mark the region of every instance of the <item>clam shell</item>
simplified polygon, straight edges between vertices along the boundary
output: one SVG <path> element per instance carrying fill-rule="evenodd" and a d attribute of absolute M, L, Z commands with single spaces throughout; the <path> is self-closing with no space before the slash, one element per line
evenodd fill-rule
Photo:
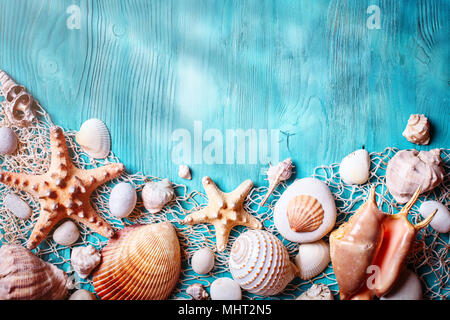
<path fill-rule="evenodd" d="M 53 240 L 57 243 L 64 246 L 68 246 L 71 245 L 76 242 L 80 235 L 78 228 L 76 224 L 70 220 L 65 220 L 67 221 L 63 222 L 60 226 L 56 228 L 53 234 Z"/>
<path fill-rule="evenodd" d="M 124 218 L 131 214 L 134 209 L 136 205 L 137 199 L 137 194 L 135 188 L 131 184 L 122 182 L 118 184 L 112 189 L 109 200 L 109 206 L 111 214 L 116 217 L 120 218 Z"/>
<path fill-rule="evenodd" d="M 426 201 L 422 203 L 419 209 L 419 213 L 425 218 L 432 214 L 436 209 L 438 210 L 436 214 L 432 220 L 430 224 L 433 229 L 440 233 L 446 233 L 450 232 L 450 213 L 447 207 L 443 204 L 437 201 L 429 200 L 431 201 Z"/>
<path fill-rule="evenodd" d="M 71 260 L 71 264 L 74 270 L 79 274 L 81 278 L 87 278 L 92 271 L 100 262 L 101 257 L 99 253 L 93 246 L 89 245 L 85 247 L 77 247 L 72 249 Z"/>
<path fill-rule="evenodd" d="M 58 300 L 66 298 L 68 291 L 72 285 L 66 273 L 55 266 L 49 263 L 43 261 L 37 257 L 30 251 L 21 246 L 15 245 L 3 245 L 0 249 L 0 300 Z"/>
<path fill-rule="evenodd" d="M 24 201 L 18 196 L 14 194 L 9 194 L 4 198 L 3 202 L 5 207 L 9 210 L 16 216 L 20 218 L 25 220 L 30 218 L 32 214 L 32 211 L 28 204 Z"/>
<path fill-rule="evenodd" d="M 197 251 L 194 254 L 191 261 L 191 265 L 194 271 L 195 272 L 199 274 L 207 274 L 213 269 L 215 261 L 214 253 L 208 248 L 202 248 Z"/>
<path fill-rule="evenodd" d="M 295 262 L 298 268 L 298 273 L 301 279 L 308 280 L 313 278 L 321 273 L 325 270 L 328 265 L 330 261 L 330 253 L 329 246 L 324 240 L 319 240 L 319 241 L 312 243 L 301 244 L 299 247 L 299 251 L 295 259 Z"/>
<path fill-rule="evenodd" d="M 151 213 L 156 213 L 160 212 L 165 205 L 172 200 L 175 195 L 171 182 L 167 179 L 155 182 L 147 182 L 142 191 L 142 196 L 145 208 Z"/>
<path fill-rule="evenodd" d="M 120 231 L 116 235 L 102 251 L 102 261 L 98 269 L 94 272 L 93 283 L 96 292 L 101 299 L 106 300 L 158 300 L 167 299 L 177 283 L 181 270 L 181 261 L 180 248 L 175 228 L 168 222 L 154 224 L 129 226 Z"/>
<path fill-rule="evenodd" d="M 16 135 L 13 130 L 7 127 L 1 127 L 0 130 L 0 155 L 9 155 L 13 154 L 16 150 L 17 148 L 18 140 Z"/>
<path fill-rule="evenodd" d="M 84 122 L 80 128 L 80 130 L 76 133 L 75 140 L 90 157 L 100 159 L 106 158 L 109 155 L 111 146 L 111 140 L 109 132 L 107 127 L 101 120 L 97 119 L 91 119 Z"/>
<path fill-rule="evenodd" d="M 215 280 L 211 285 L 210 289 L 211 299 L 214 300 L 242 300 L 242 294 L 241 289 L 238 283 L 232 279 L 227 277 L 223 277 Z"/>
<path fill-rule="evenodd" d="M 323 222 L 324 215 L 324 211 L 321 205 L 316 198 L 306 195 L 300 195 L 291 199 L 288 204 L 287 210 L 287 214 L 289 222 L 291 229 L 295 232 L 310 232 L 318 229 Z"/>
<path fill-rule="evenodd" d="M 340 165 L 339 172 L 342 180 L 347 184 L 353 185 L 354 184 L 363 184 L 367 182 L 369 178 L 370 172 L 370 156 L 367 150 L 361 149 L 353 152 L 347 156 L 343 158 Z"/>
<path fill-rule="evenodd" d="M 230 271 L 234 280 L 239 284 L 242 289 L 255 294 L 266 296 L 271 296 L 280 293 L 295 276 L 295 268 L 289 259 L 289 255 L 287 250 L 279 239 L 271 233 L 261 230 L 249 230 L 240 235 L 233 244 L 230 255 L 229 262 Z"/>

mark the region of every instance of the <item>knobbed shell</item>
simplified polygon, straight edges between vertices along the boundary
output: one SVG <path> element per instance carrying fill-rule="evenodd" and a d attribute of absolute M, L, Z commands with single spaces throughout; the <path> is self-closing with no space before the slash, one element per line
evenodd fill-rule
<path fill-rule="evenodd" d="M 390 292 L 386 295 L 380 298 L 382 300 L 422 300 L 422 288 L 420 280 L 418 276 L 413 272 L 408 269 L 406 269 L 402 274 Z"/>
<path fill-rule="evenodd" d="M 111 146 L 111 140 L 109 132 L 107 127 L 101 120 L 97 119 L 89 119 L 83 123 L 79 130 L 75 136 L 75 140 L 88 155 L 93 158 L 100 159 L 106 158 L 109 155 Z"/>
<path fill-rule="evenodd" d="M 18 140 L 16 135 L 13 130 L 7 127 L 1 127 L 0 130 L 0 155 L 9 155 L 13 154 L 16 150 L 17 148 Z"/>
<path fill-rule="evenodd" d="M 295 259 L 295 262 L 298 268 L 298 273 L 301 279 L 308 280 L 313 278 L 323 272 L 328 265 L 330 261 L 330 253 L 329 246 L 324 240 L 319 240 L 319 241 L 312 243 L 301 244 L 299 247 L 299 251 Z"/>
<path fill-rule="evenodd" d="M 363 184 L 367 182 L 369 178 L 370 172 L 370 156 L 367 150 L 363 149 L 355 151 L 342 159 L 339 170 L 339 172 L 342 180 L 347 184 L 353 185 L 354 184 Z"/>
<path fill-rule="evenodd" d="M 65 299 L 72 284 L 66 273 L 55 266 L 42 260 L 35 256 L 32 252 L 21 246 L 17 245 L 3 245 L 0 249 L 0 300 L 56 300 Z"/>
<path fill-rule="evenodd" d="M 288 158 L 274 166 L 270 166 L 269 171 L 268 169 L 267 173 L 269 184 L 269 188 L 260 205 L 260 206 L 264 206 L 266 202 L 277 186 L 283 181 L 288 180 L 291 176 L 293 167 L 291 158 Z"/>
<path fill-rule="evenodd" d="M 191 296 L 194 300 L 206 300 L 210 297 L 209 296 L 205 289 L 203 285 L 199 283 L 196 283 L 191 285 L 187 288 L 186 293 Z"/>
<path fill-rule="evenodd" d="M 242 295 L 241 288 L 237 282 L 232 279 L 227 277 L 222 277 L 224 278 L 219 278 L 214 281 L 211 285 L 210 289 L 211 299 L 214 300 L 242 300 Z"/>
<path fill-rule="evenodd" d="M 321 205 L 316 198 L 306 195 L 300 195 L 291 199 L 288 204 L 287 210 L 287 214 L 289 222 L 291 229 L 295 232 L 310 232 L 315 230 L 320 227 L 323 222 L 324 215 L 324 211 Z"/>
<path fill-rule="evenodd" d="M 102 261 L 98 269 L 94 271 L 93 284 L 97 295 L 104 300 L 160 300 L 167 299 L 177 283 L 181 272 L 181 260 L 180 247 L 175 229 L 169 222 L 146 225 L 138 225 L 128 226 L 118 232 L 109 242 L 102 252 Z"/>
<path fill-rule="evenodd" d="M 109 207 L 112 215 L 119 218 L 124 218 L 130 215 L 134 209 L 136 205 L 137 199 L 137 194 L 135 189 L 132 185 L 128 183 L 123 182 L 118 184 L 112 189 L 109 200 Z"/>
<path fill-rule="evenodd" d="M 76 224 L 70 220 L 66 220 L 66 221 L 62 223 L 59 227 L 56 228 L 53 234 L 53 240 L 57 243 L 61 245 L 67 246 L 71 245 L 76 242 L 79 237 L 80 233 L 79 234 L 78 228 Z"/>
<path fill-rule="evenodd" d="M 430 201 L 426 201 L 422 203 L 420 207 L 419 212 L 422 216 L 422 217 L 426 218 L 432 214 L 437 208 L 437 212 L 432 220 L 430 224 L 433 229 L 440 233 L 446 233 L 450 232 L 450 213 L 446 206 L 437 201 L 431 200 Z"/>
<path fill-rule="evenodd" d="M 194 271 L 195 272 L 199 274 L 207 274 L 213 269 L 215 260 L 214 253 L 208 248 L 202 248 L 197 251 L 194 254 L 191 261 L 191 265 Z"/>
<path fill-rule="evenodd" d="M 299 296 L 296 300 L 334 300 L 334 299 L 333 295 L 330 290 L 326 285 L 322 284 L 313 284 L 308 290 Z"/>
<path fill-rule="evenodd" d="M 412 196 L 419 186 L 422 194 L 433 189 L 443 182 L 445 171 L 442 165 L 441 153 L 440 149 L 434 149 L 430 151 L 403 150 L 394 155 L 388 163 L 386 171 L 386 184 L 389 191 L 398 203 L 402 204 L 407 202 Z"/>
<path fill-rule="evenodd" d="M 255 294 L 266 296 L 270 296 L 279 294 L 295 276 L 296 268 L 289 259 L 289 255 L 287 250 L 279 239 L 271 233 L 263 230 L 250 230 L 243 233 L 237 238 L 232 247 L 229 260 L 230 271 L 234 280 L 239 284 L 242 289 Z"/>
<path fill-rule="evenodd" d="M 421 145 L 425 145 L 429 144 L 430 140 L 430 124 L 428 119 L 425 115 L 421 114 L 412 114 L 409 118 L 406 128 L 403 132 L 403 136 L 409 141 L 416 144 Z"/>
<path fill-rule="evenodd" d="M 71 264 L 74 270 L 79 274 L 81 278 L 87 278 L 92 271 L 100 263 L 101 255 L 93 246 L 89 245 L 85 247 L 77 247 L 72 249 L 71 260 Z"/>
<path fill-rule="evenodd" d="M 69 300 L 97 300 L 94 294 L 84 289 L 80 289 L 76 291 L 69 297 Z"/>
<path fill-rule="evenodd" d="M 180 165 L 178 174 L 181 178 L 189 180 L 193 179 L 192 178 L 190 168 L 186 165 Z"/>
<path fill-rule="evenodd" d="M 3 201 L 5 207 L 9 210 L 16 216 L 19 218 L 26 220 L 30 218 L 32 214 L 32 211 L 28 204 L 15 194 L 9 193 L 11 194 L 6 195 Z"/>
<path fill-rule="evenodd" d="M 142 191 L 142 196 L 145 208 L 151 213 L 156 213 L 160 212 L 165 205 L 173 199 L 175 195 L 171 182 L 167 179 L 155 182 L 147 182 Z"/>

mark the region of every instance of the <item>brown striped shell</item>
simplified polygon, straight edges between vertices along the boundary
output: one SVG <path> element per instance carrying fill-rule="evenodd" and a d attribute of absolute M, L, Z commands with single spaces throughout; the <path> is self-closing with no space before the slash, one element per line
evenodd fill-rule
<path fill-rule="evenodd" d="M 65 299 L 71 286 L 71 282 L 66 273 L 55 266 L 40 259 L 27 249 L 18 245 L 3 245 L 0 249 L 0 300 L 58 300 Z"/>
<path fill-rule="evenodd" d="M 181 259 L 179 242 L 174 228 L 170 222 L 129 226 L 118 232 L 109 242 L 102 252 L 102 261 L 99 267 L 94 273 L 93 282 L 95 290 L 99 297 L 104 300 L 160 300 L 167 299 L 177 283 L 181 270 Z"/>
<path fill-rule="evenodd" d="M 291 228 L 294 232 L 310 232 L 318 229 L 323 222 L 324 216 L 324 211 L 320 203 L 317 199 L 311 196 L 305 195 L 300 195 L 291 199 L 288 204 L 287 209 L 287 213 L 289 224 Z"/>

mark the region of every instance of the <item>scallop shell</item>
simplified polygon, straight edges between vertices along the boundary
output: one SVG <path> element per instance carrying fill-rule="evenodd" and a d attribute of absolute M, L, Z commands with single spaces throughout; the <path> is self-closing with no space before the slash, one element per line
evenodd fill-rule
<path fill-rule="evenodd" d="M 206 300 L 210 297 L 209 296 L 205 289 L 203 285 L 199 283 L 196 283 L 191 285 L 187 288 L 186 293 L 191 296 L 194 300 Z"/>
<path fill-rule="evenodd" d="M 421 145 L 425 145 L 429 144 L 430 140 L 430 124 L 428 119 L 425 115 L 421 114 L 412 114 L 409 118 L 406 128 L 403 132 L 403 136 L 409 141 L 416 144 Z"/>
<path fill-rule="evenodd" d="M 112 189 L 109 200 L 109 206 L 111 214 L 116 217 L 120 218 L 124 218 L 130 215 L 134 209 L 136 205 L 137 199 L 137 194 L 135 188 L 131 184 L 123 182 L 118 184 Z"/>
<path fill-rule="evenodd" d="M 447 207 L 443 204 L 437 201 L 429 200 L 431 201 L 426 201 L 422 203 L 419 209 L 419 213 L 425 218 L 429 217 L 437 208 L 437 212 L 430 224 L 433 229 L 440 233 L 450 233 L 450 213 Z"/>
<path fill-rule="evenodd" d="M 370 174 L 370 156 L 367 150 L 361 149 L 353 152 L 347 156 L 343 158 L 340 165 L 339 172 L 341 178 L 345 183 L 350 185 L 357 184 L 363 184 L 367 182 L 369 178 Z"/>
<path fill-rule="evenodd" d="M 97 295 L 103 300 L 160 300 L 167 299 L 176 285 L 181 271 L 181 262 L 180 247 L 175 228 L 168 222 L 145 225 L 138 225 L 128 226 L 121 230 L 117 234 L 102 251 L 102 261 L 98 269 L 94 272 L 93 283 Z"/>
<path fill-rule="evenodd" d="M 211 299 L 214 300 L 242 300 L 242 295 L 241 288 L 237 282 L 232 279 L 227 277 L 222 277 L 224 278 L 219 278 L 214 281 L 211 285 L 210 289 Z"/>
<path fill-rule="evenodd" d="M 296 267 L 289 259 L 289 255 L 287 250 L 279 239 L 271 233 L 261 230 L 249 230 L 240 235 L 233 244 L 230 255 L 229 263 L 230 271 L 234 280 L 245 290 L 252 293 L 265 296 L 270 296 L 279 294 L 295 276 Z"/>
<path fill-rule="evenodd" d="M 333 295 L 330 290 L 326 285 L 322 284 L 313 284 L 308 290 L 299 296 L 296 300 L 334 300 L 334 299 Z"/>
<path fill-rule="evenodd" d="M 74 270 L 79 274 L 81 278 L 87 278 L 92 271 L 100 263 L 101 255 L 93 246 L 89 245 L 85 247 L 77 247 L 72 249 L 71 260 L 71 264 Z"/>
<path fill-rule="evenodd" d="M 10 155 L 14 153 L 16 151 L 18 142 L 17 136 L 13 130 L 7 127 L 1 127 L 0 130 L 0 155 Z"/>
<path fill-rule="evenodd" d="M 406 269 L 402 274 L 390 292 L 386 295 L 380 298 L 382 300 L 422 300 L 422 288 L 420 280 L 418 276 L 413 272 L 408 269 Z"/>
<path fill-rule="evenodd" d="M 316 198 L 306 195 L 300 195 L 291 199 L 288 204 L 287 210 L 287 214 L 289 222 L 291 229 L 295 232 L 310 232 L 318 229 L 323 222 L 324 215 L 324 211 L 321 205 Z"/>
<path fill-rule="evenodd" d="M 186 165 L 180 165 L 178 174 L 181 178 L 189 180 L 193 179 L 192 178 L 190 168 Z"/>
<path fill-rule="evenodd" d="M 88 155 L 93 158 L 100 159 L 106 158 L 109 155 L 111 146 L 111 140 L 109 132 L 107 127 L 101 120 L 97 119 L 91 119 L 84 122 L 75 136 L 75 140 Z"/>
<path fill-rule="evenodd" d="M 214 253 L 208 248 L 202 248 L 197 251 L 194 254 L 191 261 L 191 265 L 194 271 L 195 272 L 199 274 L 207 274 L 213 269 L 215 261 Z"/>
<path fill-rule="evenodd" d="M 330 261 L 330 253 L 329 246 L 324 240 L 319 240 L 319 241 L 312 243 L 301 244 L 299 247 L 299 251 L 295 259 L 295 262 L 298 268 L 298 273 L 301 279 L 308 280 L 313 278 L 321 273 L 325 270 L 328 265 Z"/>
<path fill-rule="evenodd" d="M 20 218 L 25 220 L 30 218 L 32 214 L 32 211 L 28 204 L 15 194 L 9 194 L 4 198 L 3 202 L 5 207 L 9 210 L 16 216 Z"/>
<path fill-rule="evenodd" d="M 80 289 L 76 291 L 69 297 L 69 300 L 97 300 L 94 294 L 84 289 Z"/>
<path fill-rule="evenodd" d="M 65 299 L 72 284 L 66 273 L 55 266 L 49 263 L 43 261 L 37 257 L 30 251 L 19 245 L 3 245 L 0 249 L 0 300 L 56 300 Z"/>
<path fill-rule="evenodd" d="M 67 221 L 63 222 L 60 226 L 56 228 L 53 234 L 53 240 L 57 243 L 64 246 L 68 246 L 71 245 L 76 242 L 80 235 L 78 228 L 76 224 L 70 220 L 65 220 Z"/>
<path fill-rule="evenodd" d="M 166 179 L 156 182 L 148 182 L 144 187 L 142 191 L 142 196 L 145 208 L 151 213 L 156 213 L 160 212 L 165 205 L 172 200 L 175 195 L 174 190 L 171 183 L 168 179 Z"/>

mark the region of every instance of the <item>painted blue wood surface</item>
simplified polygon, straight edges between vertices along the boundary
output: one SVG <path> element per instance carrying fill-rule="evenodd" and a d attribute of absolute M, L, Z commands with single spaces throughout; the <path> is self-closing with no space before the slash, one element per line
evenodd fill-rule
<path fill-rule="evenodd" d="M 0 67 L 29 89 L 48 112 L 55 123 L 69 129 L 78 129 L 82 122 L 93 117 L 103 119 L 110 129 L 115 153 L 130 171 L 168 178 L 185 184 L 177 175 L 177 159 L 193 167 L 194 180 L 186 183 L 192 188 L 202 190 L 200 180 L 205 175 L 210 175 L 224 190 L 230 190 L 249 177 L 258 185 L 265 184 L 261 169 L 269 159 L 274 162 L 290 156 L 296 161 L 297 177 L 309 176 L 316 166 L 340 161 L 343 156 L 364 145 L 369 151 L 381 151 L 387 146 L 424 149 L 449 146 L 449 40 L 450 2 L 445 0 L 396 1 L 392 0 L 215 1 L 198 0 L 62 1 L 0 0 Z M 194 123 L 202 125 L 203 133 L 226 135 L 226 129 L 257 130 L 259 143 L 263 137 L 258 130 L 280 130 L 280 137 L 265 146 L 269 153 L 252 165 L 247 151 L 245 164 L 211 164 L 193 159 L 199 153 L 208 152 L 208 140 L 200 147 L 194 141 Z M 433 124 L 432 142 L 429 146 L 419 147 L 408 142 L 401 134 L 411 113 L 425 113 Z M 172 152 L 178 145 L 171 140 L 176 129 L 187 129 L 192 135 L 192 158 L 175 157 Z M 366 24 L 369 4 L 380 7 L 381 29 L 369 29 Z M 70 29 L 78 16 L 68 9 L 72 4 L 79 8 L 80 28 Z M 230 146 L 223 145 L 224 158 L 230 151 Z"/>

